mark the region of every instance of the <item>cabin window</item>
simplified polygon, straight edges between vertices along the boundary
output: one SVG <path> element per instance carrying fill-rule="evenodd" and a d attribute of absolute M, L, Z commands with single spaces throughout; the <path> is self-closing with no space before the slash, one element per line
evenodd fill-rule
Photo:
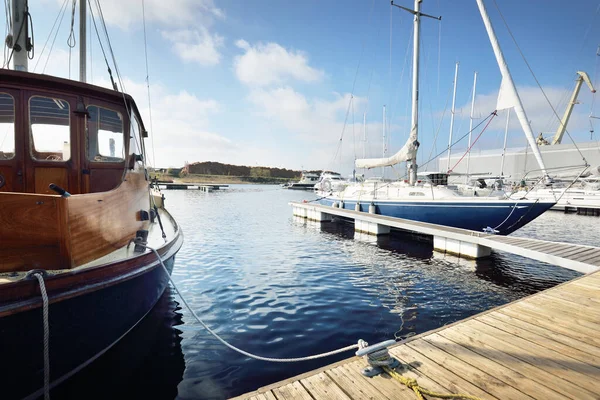
<path fill-rule="evenodd" d="M 130 138 L 129 150 L 129 154 L 135 154 L 142 155 L 142 143 L 141 126 L 136 115 L 132 115 L 131 121 Z"/>
<path fill-rule="evenodd" d="M 409 196 L 424 196 L 426 195 L 422 192 L 409 192 Z"/>
<path fill-rule="evenodd" d="M 0 93 L 0 160 L 6 160 L 14 158 L 15 154 L 15 140 L 14 107 L 14 100 L 11 95 L 4 93 Z"/>
<path fill-rule="evenodd" d="M 101 162 L 122 162 L 125 158 L 125 154 L 123 130 L 123 119 L 120 113 L 112 110 L 96 106 L 88 106 L 87 109 L 89 115 L 86 121 L 87 125 L 87 156 L 90 161 Z"/>
<path fill-rule="evenodd" d="M 66 161 L 71 158 L 70 143 L 70 106 L 68 101 L 62 99 L 38 96 L 34 96 L 29 99 L 30 123 L 30 129 L 32 142 L 31 147 L 33 158 L 37 160 L 50 161 Z"/>

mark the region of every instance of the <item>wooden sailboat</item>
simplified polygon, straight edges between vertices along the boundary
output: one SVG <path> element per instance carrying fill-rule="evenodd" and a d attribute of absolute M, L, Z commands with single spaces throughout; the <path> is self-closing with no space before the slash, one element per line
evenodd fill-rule
<path fill-rule="evenodd" d="M 170 274 L 176 254 L 183 242 L 182 232 L 173 218 L 151 193 L 148 173 L 145 167 L 144 139 L 147 133 L 134 100 L 126 94 L 80 82 L 26 72 L 2 69 L 0 73 L 0 125 L 9 138 L 0 149 L 0 334 L 2 398 L 35 398 L 86 366 L 116 343 L 150 311 L 165 289 L 169 276 L 154 253 L 132 241 L 154 247 Z M 14 62 L 17 68 L 27 61 L 26 27 L 13 46 Z M 49 344 L 44 345 L 44 319 L 48 321 Z M 12 29 L 22 32 L 16 19 Z M 23 4 L 14 4 L 12 9 L 23 10 Z"/>

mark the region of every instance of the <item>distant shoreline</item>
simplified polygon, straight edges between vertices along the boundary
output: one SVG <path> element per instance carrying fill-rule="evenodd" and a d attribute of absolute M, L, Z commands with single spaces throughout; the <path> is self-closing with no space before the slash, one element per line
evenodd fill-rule
<path fill-rule="evenodd" d="M 213 184 L 283 184 L 292 181 L 292 179 L 285 178 L 265 177 L 239 176 L 213 175 L 205 175 L 191 174 L 181 177 L 174 177 L 167 174 L 158 174 L 152 173 L 151 178 L 157 178 L 161 181 L 171 181 L 174 183 L 181 183 L 194 184 L 198 183 Z"/>

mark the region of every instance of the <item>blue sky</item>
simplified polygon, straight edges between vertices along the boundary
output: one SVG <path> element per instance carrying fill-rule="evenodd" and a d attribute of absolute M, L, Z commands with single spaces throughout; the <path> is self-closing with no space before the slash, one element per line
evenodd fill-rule
<path fill-rule="evenodd" d="M 398 150 L 407 138 L 410 109 L 410 56 L 405 57 L 412 30 L 412 16 L 396 7 L 392 11 L 388 0 L 334 1 L 279 1 L 145 0 L 152 107 L 152 123 L 156 160 L 150 155 L 150 162 L 159 166 L 181 166 L 186 161 L 218 161 L 228 163 L 314 169 L 331 168 L 351 173 L 354 156 L 380 156 L 382 147 L 382 106 L 386 104 L 389 130 L 388 155 Z M 449 106 L 444 110 L 452 86 L 455 62 L 460 62 L 454 137 L 466 134 L 474 70 L 479 71 L 475 116 L 485 116 L 494 110 L 500 76 L 475 0 L 425 0 L 421 11 L 442 17 L 442 22 L 425 18 L 422 25 L 420 162 L 427 159 L 434 146 L 437 153 L 448 145 Z M 595 54 L 600 41 L 599 2 L 590 0 L 563 1 L 555 0 L 496 0 L 514 35 L 544 89 L 561 116 L 574 84 L 576 70 L 586 70 L 596 83 L 599 56 Z M 125 87 L 135 98 L 150 128 L 145 78 L 144 49 L 141 0 L 102 0 L 101 2 Z M 558 122 L 515 47 L 492 0 L 485 1 L 535 133 L 555 131 Z M 49 52 L 41 50 L 64 0 L 44 0 L 29 2 L 35 28 L 36 56 L 41 60 L 35 72 L 41 72 Z M 44 73 L 68 77 L 69 3 Z M 578 141 L 590 141 L 590 114 L 593 98 L 585 85 L 568 128 Z M 87 79 L 96 84 L 108 86 L 108 77 L 95 34 L 90 37 L 92 66 Z M 476 149 L 501 147 L 505 113 L 501 113 L 479 140 Z M 512 147 L 525 147 L 525 138 L 513 117 L 508 141 Z M 367 111 L 367 144 L 362 143 L 363 113 Z M 72 76 L 77 76 L 78 51 L 72 50 Z M 412 1 L 399 1 L 403 6 L 412 7 Z M 354 99 L 349 102 L 355 76 Z M 344 130 L 341 150 L 336 150 Z M 592 112 L 600 114 L 599 105 Z"/>

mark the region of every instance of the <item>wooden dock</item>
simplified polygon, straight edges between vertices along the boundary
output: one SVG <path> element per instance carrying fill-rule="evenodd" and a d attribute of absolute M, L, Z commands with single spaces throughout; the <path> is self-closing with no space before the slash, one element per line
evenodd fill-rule
<path fill-rule="evenodd" d="M 178 190 L 197 189 L 208 192 L 215 190 L 220 190 L 218 189 L 229 187 L 229 185 L 225 184 L 214 184 L 192 183 L 176 183 L 162 182 L 158 182 L 158 187 L 165 190 Z"/>
<path fill-rule="evenodd" d="M 389 352 L 403 364 L 397 370 L 402 376 L 416 379 L 419 385 L 435 392 L 468 394 L 483 399 L 600 399 L 600 271 L 452 324 L 421 334 L 391 348 Z M 306 399 L 416 399 L 415 392 L 386 374 L 370 378 L 362 376 L 361 369 L 367 364 L 362 358 L 355 357 L 276 383 L 235 398 L 238 399 L 265 400 Z"/>
<path fill-rule="evenodd" d="M 585 273 L 594 272 L 600 270 L 600 248 L 591 246 L 580 245 L 527 238 L 496 235 L 492 234 L 391 217 L 310 203 L 290 202 L 294 210 L 294 215 L 317 221 L 331 221 L 333 216 L 354 220 L 355 230 L 375 234 L 385 234 L 394 229 L 432 236 L 434 250 L 449 253 L 460 257 L 471 258 L 487 257 L 492 249 L 508 252 L 540 261 Z"/>

